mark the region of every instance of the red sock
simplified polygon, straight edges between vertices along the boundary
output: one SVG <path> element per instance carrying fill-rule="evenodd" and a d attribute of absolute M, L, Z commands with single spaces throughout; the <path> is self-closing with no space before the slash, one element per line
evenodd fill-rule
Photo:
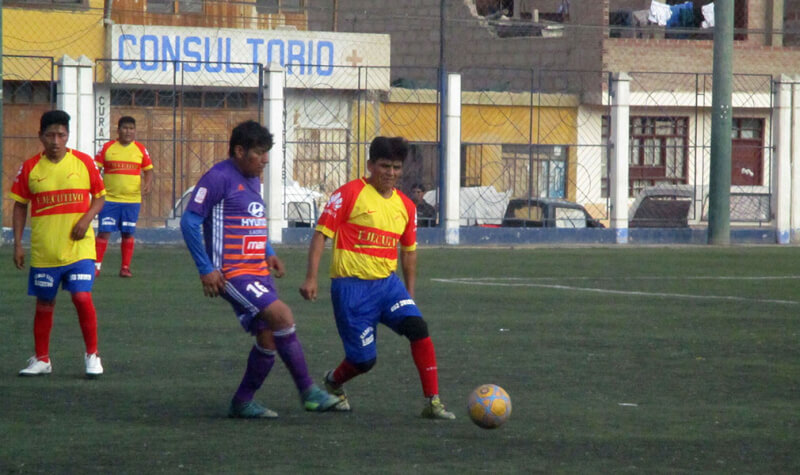
<path fill-rule="evenodd" d="M 353 378 L 361 373 L 352 363 L 345 359 L 340 364 L 333 372 L 333 379 L 336 384 L 342 384 Z"/>
<path fill-rule="evenodd" d="M 91 355 L 97 353 L 98 340 L 97 333 L 97 324 L 96 311 L 92 299 L 91 292 L 77 292 L 72 295 L 72 299 L 77 311 L 80 325 L 84 338 L 86 349 L 86 353 Z"/>
<path fill-rule="evenodd" d="M 37 359 L 47 362 L 49 362 L 49 343 L 50 335 L 53 323 L 53 318 L 55 302 L 53 301 L 45 302 L 37 300 L 36 304 L 34 322 L 34 330 L 35 350 Z"/>
<path fill-rule="evenodd" d="M 430 337 L 422 338 L 411 342 L 411 350 L 414 361 L 419 373 L 423 391 L 425 397 L 431 397 L 438 394 L 438 373 L 434 346 Z"/>
<path fill-rule="evenodd" d="M 96 263 L 101 264 L 108 245 L 108 239 L 95 238 L 96 259 Z"/>
<path fill-rule="evenodd" d="M 133 237 L 128 237 L 126 238 L 122 238 L 121 245 L 122 262 L 121 267 L 125 268 L 129 268 L 133 257 L 135 241 Z"/>

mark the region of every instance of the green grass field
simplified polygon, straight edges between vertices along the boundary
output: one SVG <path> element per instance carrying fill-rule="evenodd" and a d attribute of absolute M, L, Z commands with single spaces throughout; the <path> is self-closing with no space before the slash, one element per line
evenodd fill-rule
<path fill-rule="evenodd" d="M 49 377 L 21 378 L 16 375 L 33 353 L 32 326 L 34 299 L 26 295 L 27 273 L 13 268 L 10 247 L 0 247 L 0 314 L 2 354 L 0 361 L 0 473 L 511 473 L 528 472 L 597 473 L 800 473 L 800 249 L 792 247 L 566 248 L 502 249 L 421 249 L 417 300 L 427 320 L 437 349 L 442 399 L 459 417 L 454 422 L 421 420 L 422 394 L 406 341 L 381 326 L 378 363 L 372 372 L 347 384 L 353 413 L 304 413 L 285 367 L 279 362 L 256 398 L 281 414 L 275 422 L 226 419 L 227 404 L 242 375 L 251 339 L 241 331 L 226 301 L 204 299 L 194 267 L 185 248 L 138 246 L 131 279 L 118 279 L 119 251 L 111 249 L 94 292 L 100 327 L 100 349 L 106 373 L 100 380 L 84 380 L 80 329 L 68 294 L 60 293 L 51 343 L 54 373 Z M 331 314 L 327 279 L 322 279 L 322 297 L 315 303 L 304 302 L 297 293 L 305 268 L 305 249 L 277 247 L 291 273 L 278 282 L 284 300 L 292 306 L 313 376 L 317 379 L 343 357 Z M 481 383 L 495 383 L 507 389 L 514 403 L 511 419 L 498 430 L 483 430 L 470 423 L 465 408 L 468 392 Z"/>

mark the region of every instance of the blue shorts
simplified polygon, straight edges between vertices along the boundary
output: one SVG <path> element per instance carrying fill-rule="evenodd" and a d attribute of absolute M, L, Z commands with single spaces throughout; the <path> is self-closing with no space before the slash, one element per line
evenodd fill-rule
<path fill-rule="evenodd" d="M 256 317 L 261 311 L 279 299 L 272 275 L 265 276 L 241 275 L 226 281 L 225 291 L 222 295 L 232 306 L 240 323 L 244 330 L 254 335 L 269 327 L 267 322 Z"/>
<path fill-rule="evenodd" d="M 71 293 L 82 292 L 91 292 L 95 274 L 94 260 L 85 259 L 65 266 L 51 267 L 31 267 L 29 273 L 28 294 L 43 300 L 54 300 L 58 291 L 59 282 L 63 289 Z"/>
<path fill-rule="evenodd" d="M 135 231 L 141 204 L 137 203 L 106 202 L 99 214 L 98 219 L 99 224 L 98 229 L 98 233 L 103 232 L 114 232 L 118 230 L 123 233 L 133 234 Z"/>
<path fill-rule="evenodd" d="M 333 278 L 331 285 L 331 293 L 337 329 L 342 340 L 347 359 L 353 363 L 365 362 L 377 358 L 376 340 L 377 336 L 376 327 L 378 323 L 382 323 L 397 333 L 400 323 L 408 317 L 421 317 L 421 313 L 402 282 L 396 274 L 392 273 L 389 277 L 377 280 L 364 280 L 356 278 Z"/>

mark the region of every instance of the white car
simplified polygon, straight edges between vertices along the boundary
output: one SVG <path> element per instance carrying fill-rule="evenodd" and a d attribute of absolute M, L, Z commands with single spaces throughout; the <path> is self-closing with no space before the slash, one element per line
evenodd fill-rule
<path fill-rule="evenodd" d="M 309 188 L 305 188 L 294 183 L 284 186 L 284 199 L 283 203 L 284 209 L 284 215 L 287 221 L 289 227 L 313 227 L 318 217 L 319 202 L 324 198 L 322 194 Z M 191 197 L 194 187 L 194 185 L 185 190 L 181 196 L 176 202 L 170 215 L 165 222 L 167 228 L 175 229 L 180 227 L 180 219 Z M 263 197 L 263 183 L 260 188 Z"/>

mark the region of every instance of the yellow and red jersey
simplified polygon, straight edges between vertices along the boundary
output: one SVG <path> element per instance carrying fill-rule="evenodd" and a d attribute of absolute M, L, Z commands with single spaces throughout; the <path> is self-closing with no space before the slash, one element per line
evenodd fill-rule
<path fill-rule="evenodd" d="M 134 141 L 126 145 L 122 145 L 116 139 L 106 143 L 95 158 L 97 166 L 104 169 L 104 180 L 106 188 L 108 194 L 106 200 L 111 202 L 134 203 L 141 203 L 141 171 L 153 169 L 153 165 L 147 149 L 141 143 Z"/>
<path fill-rule="evenodd" d="M 96 259 L 93 229 L 89 227 L 84 238 L 77 241 L 72 240 L 70 234 L 75 224 L 90 209 L 92 198 L 100 198 L 106 194 L 103 182 L 98 169 L 90 156 L 78 151 L 67 149 L 66 155 L 57 163 L 53 163 L 41 153 L 25 161 L 22 165 L 12 185 L 9 197 L 18 202 L 31 205 L 31 267 L 53 267 L 66 265 L 85 259 Z"/>
<path fill-rule="evenodd" d="M 406 251 L 416 250 L 416 216 L 414 203 L 399 190 L 393 190 L 391 198 L 384 198 L 364 177 L 347 183 L 334 192 L 324 209 L 315 229 L 333 240 L 333 254 L 330 272 L 331 277 L 355 277 L 366 280 L 384 279 L 397 269 L 398 244 Z"/>

